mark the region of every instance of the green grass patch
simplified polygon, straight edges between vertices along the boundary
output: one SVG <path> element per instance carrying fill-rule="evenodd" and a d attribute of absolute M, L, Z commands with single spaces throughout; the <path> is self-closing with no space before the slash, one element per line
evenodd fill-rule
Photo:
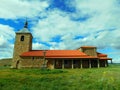
<path fill-rule="evenodd" d="M 65 70 L 59 69 L 51 70 L 45 69 L 47 70 L 33 69 L 22 69 L 16 70 L 18 69 L 11 69 L 5 68 L 0 69 L 0 90 L 120 90 L 120 65 L 111 65 L 111 66 L 106 68 L 102 68 L 82 69 L 63 69 Z"/>

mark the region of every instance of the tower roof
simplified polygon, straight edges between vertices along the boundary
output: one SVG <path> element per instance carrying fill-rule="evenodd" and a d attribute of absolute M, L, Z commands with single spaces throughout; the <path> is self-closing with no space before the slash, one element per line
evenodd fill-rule
<path fill-rule="evenodd" d="M 28 29 L 28 24 L 27 19 L 24 25 L 24 28 L 23 28 L 16 33 L 30 33 L 30 31 Z"/>
<path fill-rule="evenodd" d="M 24 28 L 20 30 L 16 33 L 30 33 L 30 31 L 26 28 Z"/>

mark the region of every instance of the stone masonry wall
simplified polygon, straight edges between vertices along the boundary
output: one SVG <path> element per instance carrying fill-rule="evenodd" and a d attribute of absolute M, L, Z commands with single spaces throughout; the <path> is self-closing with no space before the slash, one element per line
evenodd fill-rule
<path fill-rule="evenodd" d="M 28 33 L 23 34 L 19 33 L 21 34 L 17 33 L 16 36 L 15 45 L 14 43 L 15 46 L 14 47 L 13 60 L 12 64 L 12 68 L 16 68 L 16 65 L 17 61 L 21 59 L 20 56 L 23 52 L 26 52 L 31 50 L 32 48 L 32 35 Z M 24 35 L 24 41 L 22 41 L 20 40 L 22 35 L 23 37 Z"/>
<path fill-rule="evenodd" d="M 97 56 L 96 49 L 97 48 L 81 48 L 80 50 L 86 54 L 92 56 Z"/>
<path fill-rule="evenodd" d="M 20 68 L 41 68 L 44 62 L 44 59 L 37 57 L 32 58 L 34 57 L 22 57 L 18 66 Z"/>

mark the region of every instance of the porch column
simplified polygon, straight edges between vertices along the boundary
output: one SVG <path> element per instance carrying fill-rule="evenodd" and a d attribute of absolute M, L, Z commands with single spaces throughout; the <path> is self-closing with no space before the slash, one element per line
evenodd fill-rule
<path fill-rule="evenodd" d="M 64 69 L 64 60 L 62 60 L 62 69 Z"/>
<path fill-rule="evenodd" d="M 105 59 L 105 67 L 107 67 L 107 63 Z"/>
<path fill-rule="evenodd" d="M 55 67 L 55 60 L 53 60 L 53 70 Z"/>
<path fill-rule="evenodd" d="M 72 70 L 74 68 L 73 63 L 73 58 L 72 61 Z"/>
<path fill-rule="evenodd" d="M 98 61 L 98 69 L 100 67 L 100 63 L 98 58 L 97 63 Z"/>
<path fill-rule="evenodd" d="M 91 60 L 89 58 L 89 68 L 91 68 Z"/>
<path fill-rule="evenodd" d="M 80 67 L 83 68 L 82 61 L 81 59 L 80 62 Z"/>

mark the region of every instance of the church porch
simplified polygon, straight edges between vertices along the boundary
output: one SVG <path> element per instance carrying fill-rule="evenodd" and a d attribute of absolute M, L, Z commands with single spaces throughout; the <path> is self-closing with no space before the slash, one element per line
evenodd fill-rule
<path fill-rule="evenodd" d="M 56 59 L 52 60 L 52 59 L 47 61 L 49 62 L 46 64 L 48 64 L 48 68 L 52 68 L 50 67 L 51 65 L 53 70 L 53 68 L 58 69 L 69 69 L 82 68 L 90 68 L 99 67 L 97 68 L 105 66 L 105 63 L 102 62 L 97 59 Z"/>

